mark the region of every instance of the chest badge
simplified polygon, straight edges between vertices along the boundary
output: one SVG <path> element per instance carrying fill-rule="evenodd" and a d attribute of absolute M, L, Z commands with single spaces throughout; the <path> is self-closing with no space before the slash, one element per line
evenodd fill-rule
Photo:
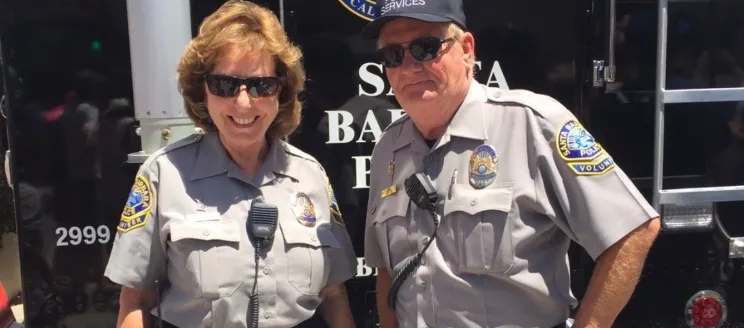
<path fill-rule="evenodd" d="M 298 193 L 292 203 L 292 209 L 299 223 L 305 226 L 310 227 L 315 227 L 317 219 L 313 203 L 307 195 L 303 193 Z"/>
<path fill-rule="evenodd" d="M 497 151 L 491 145 L 479 145 L 473 152 L 470 158 L 469 165 L 469 184 L 476 189 L 481 189 L 488 186 L 494 182 L 498 172 L 499 158 Z"/>

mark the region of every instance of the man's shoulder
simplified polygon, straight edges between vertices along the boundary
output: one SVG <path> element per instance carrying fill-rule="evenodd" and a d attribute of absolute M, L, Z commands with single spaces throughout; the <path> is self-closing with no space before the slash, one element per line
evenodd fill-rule
<path fill-rule="evenodd" d="M 487 88 L 488 103 L 496 106 L 513 107 L 518 107 L 527 110 L 529 114 L 533 114 L 550 122 L 557 121 L 562 121 L 574 117 L 566 107 L 553 97 L 543 94 L 536 93 L 528 90 L 517 89 L 513 90 L 508 90 L 496 88 Z"/>
<path fill-rule="evenodd" d="M 389 124 L 383 131 L 383 133 L 400 126 L 411 118 L 406 114 L 404 114 L 404 115 L 398 118 L 394 121 Z"/>
<path fill-rule="evenodd" d="M 406 122 L 410 120 L 410 116 L 404 115 L 394 121 L 385 128 L 380 136 L 377 141 L 374 147 L 372 156 L 375 157 L 374 155 L 381 150 L 389 150 L 395 139 L 399 137 L 401 130 L 404 126 Z"/>

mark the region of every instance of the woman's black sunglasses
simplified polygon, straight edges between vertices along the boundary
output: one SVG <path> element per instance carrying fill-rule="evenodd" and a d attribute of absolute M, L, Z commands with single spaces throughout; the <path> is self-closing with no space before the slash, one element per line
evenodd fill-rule
<path fill-rule="evenodd" d="M 408 47 L 404 47 L 403 44 L 395 44 L 386 46 L 377 50 L 376 54 L 378 59 L 386 68 L 396 68 L 401 66 L 403 62 L 405 54 L 405 50 L 408 49 L 412 57 L 418 61 L 423 62 L 432 60 L 438 56 L 444 43 L 455 40 L 452 38 L 442 39 L 435 37 L 423 37 L 407 42 L 409 43 Z"/>
<path fill-rule="evenodd" d="M 245 85 L 250 96 L 256 98 L 270 97 L 276 95 L 280 90 L 285 80 L 279 77 L 249 77 L 245 78 L 226 75 L 214 74 L 208 74 L 204 76 L 208 90 L 215 96 L 228 98 L 236 96 L 239 92 L 241 86 Z"/>

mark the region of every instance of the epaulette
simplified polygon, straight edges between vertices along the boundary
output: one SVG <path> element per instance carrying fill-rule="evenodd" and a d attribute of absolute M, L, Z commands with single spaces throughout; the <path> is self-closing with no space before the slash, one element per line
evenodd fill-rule
<path fill-rule="evenodd" d="M 200 133 L 195 133 L 174 142 L 166 146 L 155 151 L 150 158 L 154 160 L 161 156 L 169 153 L 176 150 L 199 142 L 203 139 L 203 135 Z"/>
<path fill-rule="evenodd" d="M 383 128 L 383 132 L 387 131 L 387 130 L 396 125 L 403 123 L 409 119 L 410 119 L 410 116 L 408 115 L 403 115 L 394 121 L 389 124 L 384 130 Z"/>
<path fill-rule="evenodd" d="M 542 116 L 547 118 L 556 116 L 556 115 L 560 116 L 566 113 L 568 109 L 555 99 L 547 95 L 539 94 L 526 90 L 508 90 L 496 88 L 488 88 L 487 91 L 489 102 L 496 104 L 516 104 L 530 109 Z"/>
<path fill-rule="evenodd" d="M 309 154 L 290 144 L 281 140 L 280 141 L 280 142 L 285 150 L 286 153 L 292 156 L 298 157 L 317 164 L 320 165 L 320 164 L 316 158 Z"/>

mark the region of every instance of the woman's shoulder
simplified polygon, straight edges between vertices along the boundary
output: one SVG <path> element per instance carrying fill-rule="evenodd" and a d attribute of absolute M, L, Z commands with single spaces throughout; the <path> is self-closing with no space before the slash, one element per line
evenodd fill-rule
<path fill-rule="evenodd" d="M 145 166 L 150 166 L 155 163 L 163 161 L 163 160 L 172 162 L 176 158 L 178 153 L 185 152 L 189 152 L 190 149 L 198 145 L 204 139 L 204 135 L 200 133 L 195 133 L 193 134 L 171 143 L 158 149 L 148 156 L 142 165 Z M 187 157 L 193 157 L 192 155 Z"/>
<path fill-rule="evenodd" d="M 320 165 L 319 161 L 313 156 L 303 151 L 287 142 L 283 140 L 278 140 L 278 145 L 283 148 L 285 152 L 290 156 L 300 158 L 318 165 Z"/>

